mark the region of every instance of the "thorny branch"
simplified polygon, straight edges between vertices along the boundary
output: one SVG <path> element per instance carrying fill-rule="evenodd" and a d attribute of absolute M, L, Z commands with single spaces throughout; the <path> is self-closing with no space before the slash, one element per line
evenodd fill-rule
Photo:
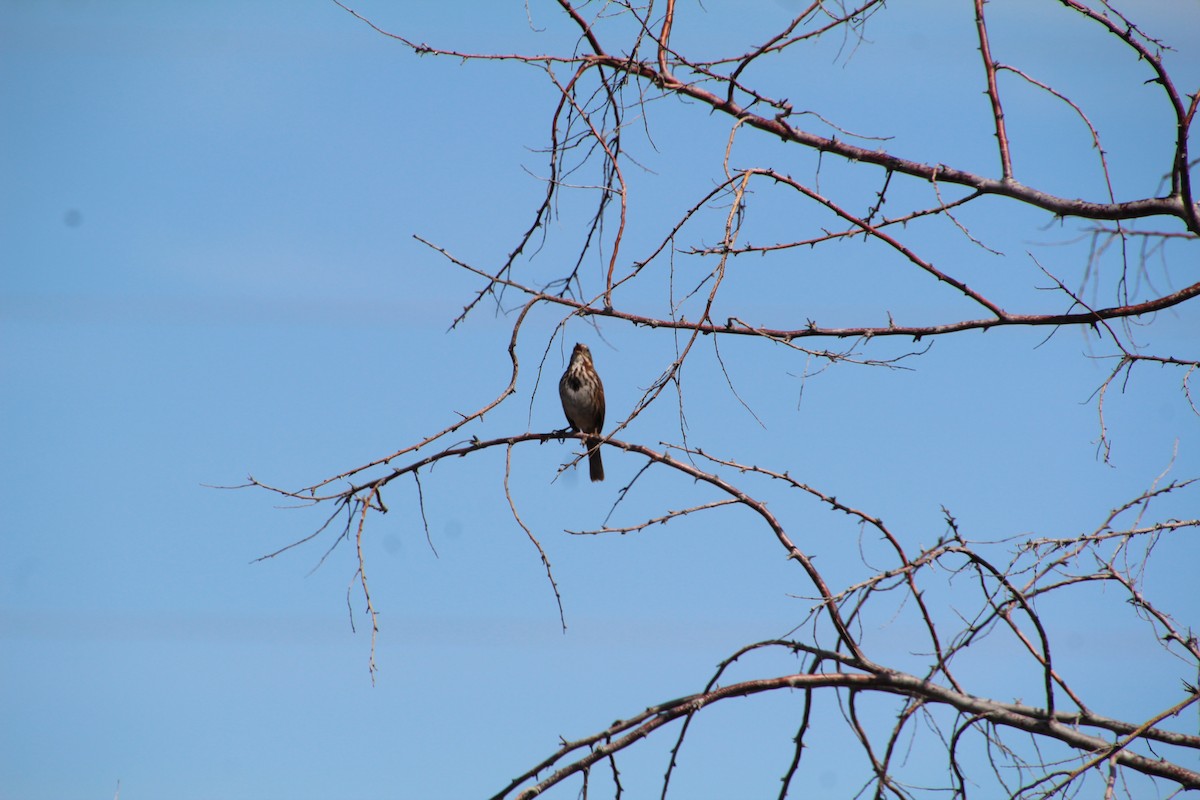
<path fill-rule="evenodd" d="M 1159 791 L 1199 789 L 1200 736 L 1177 721 L 1200 703 L 1200 644 L 1190 624 L 1160 604 L 1146 578 L 1156 546 L 1200 534 L 1200 519 L 1151 514 L 1151 506 L 1195 489 L 1189 479 L 1156 485 L 1112 510 L 1092 532 L 988 542 L 970 539 L 946 510 L 946 531 L 931 546 L 912 547 L 921 532 L 905 531 L 782 470 L 714 454 L 689 441 L 683 385 L 698 343 L 709 335 L 730 390 L 747 410 L 715 342 L 760 344 L 826 364 L 892 368 L 929 350 L 867 356 L 886 339 L 932 339 L 991 329 L 1075 327 L 1090 333 L 1114 364 L 1096 392 L 1101 454 L 1110 455 L 1104 401 L 1140 364 L 1181 371 L 1185 402 L 1200 416 L 1189 382 L 1200 356 L 1143 352 L 1131 332 L 1166 312 L 1190 311 L 1200 293 L 1200 282 L 1189 269 L 1182 287 L 1159 289 L 1149 277 L 1149 257 L 1197 245 L 1200 220 L 1192 189 L 1189 139 L 1200 98 L 1181 91 L 1164 58 L 1169 49 L 1106 1 L 1058 0 L 1086 31 L 1113 37 L 1153 78 L 1148 82 L 1170 113 L 1173 144 L 1158 196 L 1118 194 L 1095 115 L 1047 81 L 999 58 L 991 27 L 1001 7 L 973 0 L 973 21 L 999 168 L 997 176 L 909 157 L 887 133 L 850 133 L 829 114 L 798 107 L 769 89 L 772 62 L 838 35 L 840 60 L 867 44 L 865 27 L 886 9 L 882 0 L 813 1 L 752 48 L 692 59 L 679 44 L 698 9 L 672 1 L 595 4 L 556 0 L 570 39 L 557 53 L 469 52 L 432 45 L 390 30 L 335 0 L 347 13 L 418 55 L 533 66 L 553 94 L 547 127 L 545 189 L 517 240 L 494 265 L 472 265 L 419 235 L 415 238 L 481 283 L 449 327 L 460 327 L 486 300 L 512 316 L 509 381 L 488 404 L 387 455 L 295 490 L 250 479 L 248 485 L 331 510 L 314 532 L 263 557 L 270 558 L 320 537 L 333 536 L 321 561 L 343 542 L 354 541 L 357 585 L 372 626 L 370 670 L 374 680 L 378 615 L 370 592 L 363 546 L 368 520 L 389 510 L 382 497 L 396 479 L 413 478 L 421 520 L 428 537 L 421 469 L 503 447 L 503 488 L 510 516 L 536 549 L 566 629 L 562 597 L 547 554 L 511 483 L 514 453 L 533 443 L 584 437 L 559 430 L 484 436 L 464 432 L 520 391 L 521 332 L 544 310 L 559 316 L 543 348 L 543 360 L 570 319 L 674 335 L 674 355 L 601 443 L 640 463 L 613 509 L 649 474 L 699 487 L 705 497 L 626 525 L 608 525 L 574 534 L 645 536 L 661 525 L 691 525 L 711 512 L 746 514 L 798 569 L 813 602 L 804 621 L 786 636 L 744 646 L 725 659 L 701 691 L 656 705 L 561 747 L 507 784 L 495 797 L 534 797 L 578 774 L 587 794 L 598 762 L 607 761 L 618 798 L 624 792 L 617 757 L 667 725 L 679 723 L 660 793 L 666 797 L 695 720 L 716 703 L 762 695 L 799 699 L 793 745 L 778 795 L 785 798 L 824 737 L 843 735 L 861 757 L 865 795 L 906 798 L 927 792 L 906 777 L 910 747 L 945 753 L 944 784 L 927 790 L 959 798 L 987 779 L 971 762 L 982 754 L 995 782 L 1013 797 L 1071 796 L 1097 780 L 1108 797 L 1140 775 L 1160 784 Z M 849 322 L 821 323 L 792 311 L 780 321 L 761 322 L 725 300 L 762 260 L 825 253 L 857 239 L 869 245 L 863 258 L 892 266 L 931 296 L 950 296 L 926 319 L 895 320 L 888 308 L 863 305 Z M 1077 670 L 1065 665 L 1050 612 L 1054 602 L 1106 586 L 1181 667 L 1182 693 L 1133 722 L 1100 715 L 1107 698 L 1088 698 Z M 1004 294 L 965 258 L 928 254 L 927 226 L 944 218 L 984 258 L 998 255 L 961 220 L 991 202 L 1043 211 L 1057 225 L 1090 219 L 1094 247 L 1085 264 L 1038 265 L 1059 305 L 1048 308 L 1038 286 Z M 1028 152 L 1017 125 L 1010 128 L 1001 99 L 1001 77 L 1012 75 L 1043 92 L 1085 124 L 1104 180 L 1101 200 L 1050 192 L 1012 156 Z M 672 100 L 700 125 L 727 124 L 728 140 L 708 186 L 652 204 L 634 204 L 643 169 L 628 147 L 639 122 L 653 150 L 652 106 Z M 797 523 L 765 499 L 770 486 L 813 502 L 884 548 L 886 563 L 870 563 L 840 584 L 832 583 L 792 530 Z M 1028 670 L 1040 706 L 977 695 L 962 665 L 988 640 L 1003 639 Z M 596 195 L 575 254 L 547 276 L 532 268 L 566 193 L 576 188 Z M 649 447 L 623 434 L 672 387 L 679 401 L 679 440 Z M 753 242 L 752 214 L 779 199 L 804 211 L 782 237 Z M 823 190 L 821 174 L 832 161 L 880 170 L 865 201 L 839 184 Z M 880 614 L 913 623 L 918 634 L 905 655 L 880 646 L 871 633 Z M 763 140 L 814 157 L 817 173 L 757 165 Z M 889 701 L 891 728 L 869 720 L 866 705 Z M 844 724 L 838 735 L 820 701 L 834 695 Z M 1100 262 L 1114 243 L 1121 262 L 1115 276 L 1104 275 Z M 805 662 L 779 667 L 781 657 Z"/>

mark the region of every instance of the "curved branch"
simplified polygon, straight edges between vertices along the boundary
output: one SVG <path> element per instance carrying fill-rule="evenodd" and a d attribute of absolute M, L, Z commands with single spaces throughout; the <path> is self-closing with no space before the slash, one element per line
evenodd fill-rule
<path fill-rule="evenodd" d="M 965 186 L 983 193 L 1006 197 L 1046 210 L 1056 215 L 1105 220 L 1121 220 L 1163 215 L 1181 218 L 1193 232 L 1200 234 L 1200 223 L 1195 219 L 1196 212 L 1187 208 L 1182 197 L 1175 195 L 1112 203 L 1099 203 L 1076 198 L 1063 198 L 1025 185 L 1014 179 L 993 179 L 942 164 L 932 165 L 906 159 L 881 150 L 872 150 L 794 128 L 782 118 L 764 117 L 753 113 L 732 100 L 720 97 L 697 84 L 684 84 L 669 87 L 671 91 L 709 106 L 712 110 L 734 118 L 787 142 L 793 142 L 820 152 L 839 156 L 849 161 L 872 164 L 897 172 L 926 180 Z M 655 68 L 642 62 L 633 62 L 606 56 L 587 56 L 589 63 L 608 66 L 662 85 L 662 76 Z"/>
<path fill-rule="evenodd" d="M 1123 747 L 1115 748 L 1107 740 L 1080 731 L 1076 725 L 1093 726 L 1097 721 L 1080 719 L 1078 715 L 1050 714 L 1043 710 L 1018 704 L 1001 703 L 957 692 L 905 673 L 883 670 L 871 673 L 802 673 L 736 683 L 656 705 L 585 738 L 569 742 L 493 796 L 492 800 L 503 800 L 524 784 L 576 751 L 587 748 L 588 752 L 515 796 L 520 800 L 530 800 L 567 778 L 636 743 L 664 725 L 722 701 L 782 690 L 847 689 L 857 691 L 873 691 L 916 699 L 928 704 L 944 705 L 992 724 L 1054 739 L 1082 752 L 1106 752 L 1119 764 L 1146 775 L 1171 780 L 1184 789 L 1200 789 L 1200 773 L 1177 764 L 1132 753 Z M 1130 731 L 1163 741 L 1174 739 L 1191 747 L 1200 746 L 1200 737 L 1184 737 L 1150 727 L 1132 726 Z M 1170 710 L 1185 708 L 1190 700 Z"/>

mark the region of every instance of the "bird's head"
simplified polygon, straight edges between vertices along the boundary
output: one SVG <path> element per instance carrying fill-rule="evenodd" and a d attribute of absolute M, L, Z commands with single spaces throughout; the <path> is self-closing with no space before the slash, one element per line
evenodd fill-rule
<path fill-rule="evenodd" d="M 584 344 L 580 343 L 576 343 L 572 352 L 571 361 L 573 363 L 581 361 L 591 363 L 592 359 L 590 349 Z"/>

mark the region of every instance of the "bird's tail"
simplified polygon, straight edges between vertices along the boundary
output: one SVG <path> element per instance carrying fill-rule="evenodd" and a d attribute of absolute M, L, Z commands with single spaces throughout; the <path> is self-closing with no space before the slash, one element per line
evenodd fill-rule
<path fill-rule="evenodd" d="M 596 482 L 603 481 L 605 477 L 599 443 L 599 439 L 594 440 L 589 440 L 587 444 L 589 451 L 589 463 L 590 477 L 591 481 Z"/>

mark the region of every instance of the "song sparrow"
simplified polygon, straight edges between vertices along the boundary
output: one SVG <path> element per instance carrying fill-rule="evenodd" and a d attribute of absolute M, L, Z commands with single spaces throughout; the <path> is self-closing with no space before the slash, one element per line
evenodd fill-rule
<path fill-rule="evenodd" d="M 569 364 L 559 383 L 560 397 L 565 415 L 570 426 L 577 432 L 587 434 L 599 434 L 602 430 L 605 413 L 605 401 L 603 384 L 595 369 L 589 348 L 584 344 L 576 343 Z M 598 437 L 589 437 L 584 441 L 588 449 L 590 477 L 593 482 L 605 480 Z"/>

